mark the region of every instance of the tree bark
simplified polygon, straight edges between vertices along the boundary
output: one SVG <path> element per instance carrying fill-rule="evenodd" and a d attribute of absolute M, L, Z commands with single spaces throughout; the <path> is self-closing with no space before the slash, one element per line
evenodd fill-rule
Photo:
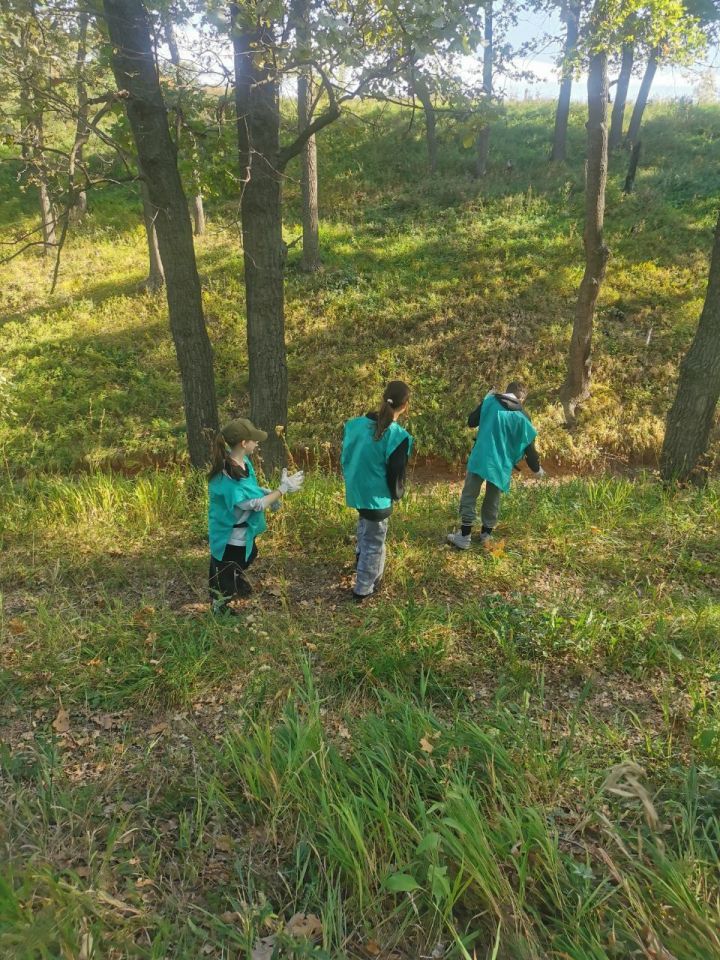
<path fill-rule="evenodd" d="M 304 145 L 300 155 L 302 204 L 303 248 L 300 268 L 309 273 L 317 272 L 321 265 L 319 238 L 317 152 L 315 136 L 311 136 Z M 308 66 L 301 68 L 298 78 L 297 93 L 298 101 L 298 132 L 302 133 L 312 120 L 312 69 Z M 296 24 L 296 39 L 299 50 L 307 52 L 310 48 L 310 0 L 298 0 L 295 6 Z"/>
<path fill-rule="evenodd" d="M 177 152 L 170 135 L 167 114 L 156 69 L 148 18 L 141 0 L 102 0 L 111 46 L 112 67 L 119 90 L 127 92 L 126 107 L 150 203 L 155 213 L 155 226 L 160 254 L 165 272 L 170 325 L 177 355 L 183 392 L 190 458 L 193 465 L 199 467 L 207 463 L 210 450 L 207 433 L 218 428 L 212 351 L 205 324 L 188 207 L 177 165 Z"/>
<path fill-rule="evenodd" d="M 655 46 L 651 51 L 636 102 L 635 102 L 627 134 L 624 142 L 626 147 L 631 147 L 636 141 L 639 135 L 642 119 L 658 64 L 659 48 Z"/>
<path fill-rule="evenodd" d="M 560 399 L 563 405 L 567 426 L 574 425 L 576 407 L 587 398 L 590 392 L 592 335 L 595 306 L 605 274 L 609 253 L 603 234 L 608 149 L 607 110 L 608 95 L 607 54 L 599 51 L 590 58 L 588 82 L 587 167 L 585 198 L 585 222 L 583 238 L 586 262 L 584 274 L 579 288 L 569 352 L 566 378 L 560 390 Z"/>
<path fill-rule="evenodd" d="M 554 162 L 562 162 L 566 160 L 567 140 L 567 133 L 573 77 L 573 58 L 576 51 L 579 26 L 579 7 L 564 7 L 563 16 L 566 23 L 566 35 L 563 62 L 563 70 L 556 111 L 552 150 L 550 159 Z"/>
<path fill-rule="evenodd" d="M 174 29 L 171 9 L 163 11 L 163 27 L 170 54 L 170 58 L 175 70 L 176 84 L 179 98 L 183 83 L 180 54 Z M 193 232 L 195 236 L 202 236 L 205 232 L 205 218 L 202 194 L 200 188 L 200 177 L 197 164 L 192 162 L 192 175 L 193 199 L 192 203 L 193 217 Z M 180 150 L 183 122 L 183 112 L 179 99 L 175 118 L 175 140 L 177 149 Z"/>
<path fill-rule="evenodd" d="M 625 109 L 634 60 L 634 43 L 625 43 L 622 47 L 621 67 L 616 87 L 615 99 L 614 99 L 609 137 L 609 150 L 615 149 L 621 145 Z"/>
<path fill-rule="evenodd" d="M 428 156 L 428 164 L 429 174 L 434 175 L 437 171 L 437 147 L 436 114 L 430 91 L 423 78 L 417 74 L 414 64 L 413 66 L 412 77 L 413 91 L 420 101 L 424 111 L 426 140 Z"/>
<path fill-rule="evenodd" d="M 88 98 L 84 75 L 87 51 L 88 12 L 82 10 L 79 15 L 79 32 L 76 62 L 76 93 L 78 105 L 75 140 L 75 148 L 73 152 L 74 166 L 82 168 L 84 144 L 87 140 L 89 131 L 87 126 L 88 114 Z M 87 212 L 87 194 L 85 189 L 77 191 L 70 215 L 76 220 L 81 220 Z M 71 174 L 74 180 L 74 169 Z"/>
<path fill-rule="evenodd" d="M 692 475 L 706 450 L 720 393 L 720 216 L 716 225 L 705 301 L 695 336 L 681 364 L 676 398 L 668 414 L 664 441 L 661 456 L 661 471 L 663 479 L 667 482 L 685 479 Z"/>
<path fill-rule="evenodd" d="M 639 140 L 633 144 L 629 165 L 624 185 L 623 192 L 627 194 L 631 193 L 633 189 L 639 161 L 641 149 L 641 141 Z"/>
<path fill-rule="evenodd" d="M 204 211 L 203 198 L 201 192 L 196 192 L 193 198 L 193 223 L 194 227 L 193 231 L 195 236 L 202 236 L 205 232 L 205 215 Z"/>
<path fill-rule="evenodd" d="M 493 34 L 493 0 L 486 0 L 484 27 L 483 83 L 483 94 L 486 107 L 490 108 L 492 98 L 493 76 L 494 41 Z M 490 144 L 490 125 L 488 119 L 479 130 L 476 142 L 476 177 L 480 178 L 486 175 L 488 163 Z"/>
<path fill-rule="evenodd" d="M 236 110 L 242 190 L 241 209 L 245 277 L 250 398 L 250 417 L 255 424 L 269 434 L 263 445 L 263 458 L 266 469 L 271 470 L 286 464 L 285 446 L 276 428 L 286 429 L 288 384 L 284 324 L 284 267 L 286 248 L 282 236 L 279 85 L 272 63 L 266 61 L 263 46 L 264 30 L 242 32 L 235 27 L 233 35 Z M 267 50 L 272 49 L 272 38 L 268 38 Z M 236 22 L 237 8 L 233 8 L 233 21 Z"/>
<path fill-rule="evenodd" d="M 143 179 L 141 183 L 141 191 L 143 210 L 143 218 L 145 226 L 149 259 L 149 274 L 145 284 L 149 291 L 156 292 L 163 288 L 165 281 L 164 270 L 160 254 L 155 223 L 156 211 L 153 207 L 150 200 L 147 185 Z"/>

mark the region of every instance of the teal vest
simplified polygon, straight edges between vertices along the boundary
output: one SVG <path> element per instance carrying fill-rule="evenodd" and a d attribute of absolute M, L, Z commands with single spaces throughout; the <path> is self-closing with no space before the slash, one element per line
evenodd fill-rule
<path fill-rule="evenodd" d="M 525 414 L 519 411 L 506 410 L 491 392 L 483 399 L 477 437 L 467 465 L 468 471 L 480 476 L 505 492 L 509 489 L 513 467 L 523 457 L 526 447 L 536 438 L 537 432 Z"/>
<path fill-rule="evenodd" d="M 390 424 L 378 441 L 373 438 L 377 423 L 368 417 L 362 416 L 346 421 L 344 428 L 341 462 L 346 488 L 346 504 L 356 509 L 386 509 L 392 505 L 391 493 L 387 482 L 386 467 L 391 455 L 406 438 L 409 442 L 409 453 L 412 449 L 413 439 L 410 434 L 395 422 Z"/>
<path fill-rule="evenodd" d="M 245 464 L 248 468 L 248 478 L 237 480 L 224 473 L 216 474 L 210 481 L 208 487 L 209 496 L 208 521 L 210 552 L 217 561 L 221 561 L 236 521 L 235 505 L 249 500 L 263 497 L 265 493 L 258 484 L 255 472 L 251 462 L 245 457 Z M 266 529 L 264 511 L 252 511 L 247 519 L 246 544 L 246 560 L 250 556 L 255 538 Z"/>

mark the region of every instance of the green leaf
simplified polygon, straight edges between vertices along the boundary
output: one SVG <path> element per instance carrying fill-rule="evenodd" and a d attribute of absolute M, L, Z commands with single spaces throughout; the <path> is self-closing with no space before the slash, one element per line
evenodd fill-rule
<path fill-rule="evenodd" d="M 383 885 L 387 890 L 394 893 L 409 892 L 419 888 L 419 884 L 411 875 L 402 873 L 395 873 L 386 878 Z"/>
<path fill-rule="evenodd" d="M 418 845 L 416 851 L 418 855 L 420 855 L 429 851 L 437 849 L 441 842 L 441 836 L 434 832 L 430 832 L 424 836 Z"/>

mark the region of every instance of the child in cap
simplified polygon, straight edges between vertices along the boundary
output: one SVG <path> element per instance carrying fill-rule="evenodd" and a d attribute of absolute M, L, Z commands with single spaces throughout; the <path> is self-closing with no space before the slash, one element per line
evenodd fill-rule
<path fill-rule="evenodd" d="M 210 553 L 209 581 L 212 609 L 215 614 L 235 613 L 229 606 L 230 599 L 248 597 L 253 590 L 244 573 L 257 556 L 256 538 L 266 529 L 265 509 L 277 509 L 283 495 L 296 492 L 302 488 L 304 473 L 300 471 L 290 476 L 283 469 L 280 484 L 275 491 L 259 486 L 253 466 L 249 458 L 257 448 L 259 443 L 267 439 L 267 433 L 255 427 L 249 419 L 239 418 L 229 423 L 215 435 L 209 481 L 209 501 L 208 518 Z"/>
<path fill-rule="evenodd" d="M 358 510 L 356 558 L 357 562 L 353 599 L 360 602 L 371 596 L 378 587 L 383 575 L 386 555 L 385 542 L 393 503 L 403 496 L 407 462 L 412 449 L 413 437 L 395 421 L 407 411 L 410 389 L 403 381 L 392 381 L 385 388 L 379 410 L 347 421 L 344 426 L 341 462 L 346 488 L 346 504 Z"/>
<path fill-rule="evenodd" d="M 461 530 L 448 534 L 446 541 L 459 550 L 469 550 L 473 525 L 476 521 L 476 503 L 484 482 L 485 490 L 481 512 L 481 531 L 479 539 L 482 545 L 487 545 L 498 520 L 501 493 L 509 490 L 512 471 L 516 463 L 524 458 L 537 478 L 545 476 L 534 443 L 537 432 L 523 406 L 528 389 L 519 381 L 511 381 L 504 392 L 490 391 L 468 418 L 468 426 L 479 429 L 467 466 L 467 471 L 460 501 Z"/>

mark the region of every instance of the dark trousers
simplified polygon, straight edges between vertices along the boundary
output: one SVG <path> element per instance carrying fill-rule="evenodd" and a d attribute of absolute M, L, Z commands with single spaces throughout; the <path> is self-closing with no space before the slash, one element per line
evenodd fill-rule
<path fill-rule="evenodd" d="M 250 556 L 246 560 L 246 546 L 226 545 L 222 560 L 218 561 L 211 555 L 210 560 L 209 579 L 210 601 L 218 601 L 225 605 L 235 597 L 247 597 L 252 591 L 251 585 L 243 573 L 257 557 L 257 548 L 254 542 Z"/>

